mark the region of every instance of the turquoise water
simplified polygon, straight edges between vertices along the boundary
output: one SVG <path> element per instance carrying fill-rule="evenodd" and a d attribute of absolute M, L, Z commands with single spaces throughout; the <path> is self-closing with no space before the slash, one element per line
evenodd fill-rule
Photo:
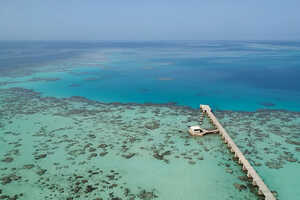
<path fill-rule="evenodd" d="M 253 111 L 266 108 L 273 109 L 284 109 L 294 111 L 299 111 L 300 105 L 300 68 L 300 43 L 294 42 L 200 42 L 186 41 L 188 42 L 156 42 L 134 43 L 123 42 L 107 43 L 41 43 L 33 44 L 30 50 L 22 49 L 21 55 L 10 53 L 11 57 L 5 54 L 0 57 L 8 63 L 2 65 L 8 75 L 14 75 L 31 70 L 36 71 L 42 71 L 46 68 L 53 72 L 44 74 L 34 74 L 38 78 L 59 78 L 59 81 L 47 82 L 32 82 L 13 85 L 29 88 L 41 92 L 45 95 L 61 97 L 67 97 L 80 95 L 88 98 L 105 102 L 166 103 L 170 102 L 198 108 L 199 102 L 209 104 L 215 109 L 228 110 Z M 11 52 L 19 50 L 22 46 L 12 47 Z M 21 69 L 12 67 L 18 64 L 25 67 Z M 41 59 L 31 64 L 36 57 Z M 43 55 L 31 56 L 35 53 Z M 57 74 L 58 70 L 63 71 Z"/>
<path fill-rule="evenodd" d="M 199 138 L 190 137 L 187 131 L 188 127 L 199 123 L 199 104 L 208 104 L 213 107 L 218 118 L 271 190 L 277 195 L 278 199 L 295 199 L 299 198 L 300 142 L 300 42 L 264 42 L 254 41 L 232 42 L 219 41 L 128 42 L 0 42 L 0 191 L 0 198 L 33 199 L 205 199 L 260 199 L 256 192 L 218 135 L 209 135 Z M 203 126 L 209 126 L 207 120 Z"/>

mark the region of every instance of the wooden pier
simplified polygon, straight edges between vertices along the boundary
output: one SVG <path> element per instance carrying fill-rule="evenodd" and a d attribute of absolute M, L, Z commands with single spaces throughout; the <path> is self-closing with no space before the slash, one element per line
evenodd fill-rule
<path fill-rule="evenodd" d="M 242 165 L 243 172 L 244 170 L 246 174 L 247 172 L 247 177 L 252 180 L 252 184 L 258 187 L 258 194 L 260 195 L 264 195 L 265 199 L 266 200 L 276 200 L 276 199 L 272 193 L 266 185 L 261 178 L 256 172 L 254 168 L 253 168 L 240 150 L 234 142 L 226 131 L 219 122 L 212 112 L 210 106 L 206 105 L 200 105 L 200 109 L 201 109 L 203 113 L 203 117 L 206 114 L 210 120 L 213 125 L 219 130 L 219 133 L 224 141 L 227 145 L 230 150 L 238 160 L 238 164 Z"/>

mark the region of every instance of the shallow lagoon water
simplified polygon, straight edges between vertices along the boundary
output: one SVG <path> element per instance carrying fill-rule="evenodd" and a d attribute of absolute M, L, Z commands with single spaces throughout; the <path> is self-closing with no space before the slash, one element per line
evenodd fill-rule
<path fill-rule="evenodd" d="M 163 105 L 105 104 L 78 97 L 65 99 L 45 98 L 29 90 L 13 88 L 1 90 L 1 159 L 1 175 L 2 193 L 12 196 L 17 195 L 22 199 L 65 199 L 69 197 L 73 197 L 78 199 L 115 198 L 129 199 L 134 197 L 140 199 L 258 199 L 255 190 L 247 180 L 240 167 L 232 157 L 218 135 L 209 135 L 205 137 L 197 138 L 189 136 L 187 132 L 187 126 L 197 123 L 199 111 L 183 107 Z M 298 188 L 299 172 L 299 137 L 298 133 L 300 128 L 299 113 L 276 111 L 262 111 L 253 113 L 233 112 L 215 112 L 221 122 L 271 189 L 277 191 L 279 199 L 292 199 L 299 194 Z M 234 184 L 241 184 L 246 187 L 239 191 Z"/>
<path fill-rule="evenodd" d="M 78 196 L 79 199 L 94 199 L 98 197 L 105 199 L 116 197 L 128 199 L 132 197 L 139 199 L 179 199 L 220 198 L 231 199 L 235 196 L 252 199 L 256 197 L 248 188 L 240 192 L 235 189 L 233 183 L 241 183 L 237 176 L 243 176 L 239 166 L 231 160 L 231 156 L 223 144 L 214 136 L 209 136 L 201 139 L 189 137 L 186 131 L 187 124 L 195 123 L 196 117 L 190 114 L 198 111 L 181 108 L 162 106 L 122 105 L 113 104 L 109 105 L 93 102 L 78 98 L 60 100 L 53 98 L 42 98 L 33 92 L 20 89 L 1 90 L 2 114 L 2 130 L 4 135 L 1 139 L 2 157 L 1 178 L 5 194 L 15 195 L 17 191 L 24 194 L 25 199 L 39 198 L 44 199 L 60 199 Z M 230 166 L 232 171 L 228 174 L 225 169 Z M 96 189 L 88 193 L 88 186 Z M 28 184 L 34 187 L 28 191 Z M 33 166 L 29 170 L 27 166 Z M 214 192 L 218 188 L 219 193 Z M 81 182 L 87 180 L 86 184 Z M 228 167 L 224 166 L 228 162 Z"/>
<path fill-rule="evenodd" d="M 297 199 L 299 193 L 300 121 L 299 109 L 298 92 L 296 86 L 286 89 L 288 85 L 280 87 L 267 85 L 275 81 L 281 63 L 285 63 L 288 71 L 297 67 L 299 49 L 297 45 L 274 44 L 251 47 L 254 43 L 230 44 L 218 44 L 219 48 L 202 46 L 190 49 L 183 45 L 157 48 L 156 44 L 152 47 L 114 47 L 79 49 L 55 59 L 52 51 L 41 53 L 39 62 L 13 69 L 6 67 L 15 65 L 11 58 L 3 62 L 5 56 L 2 54 L 0 86 L 0 159 L 1 194 L 4 198 L 29 199 L 198 199 L 260 199 L 255 190 L 246 179 L 244 174 L 218 135 L 210 135 L 200 138 L 189 137 L 187 130 L 188 126 L 198 124 L 200 112 L 197 108 L 199 103 L 209 103 L 216 109 L 215 114 L 269 187 L 276 192 L 279 199 Z M 247 81 L 227 82 L 224 74 L 215 72 L 223 72 L 226 67 L 232 70 L 230 74 L 237 74 L 237 66 L 249 63 L 258 66 L 271 62 L 271 56 L 274 69 L 264 88 L 259 85 L 260 77 Z M 207 79 L 199 79 L 195 72 L 206 71 Z M 261 108 L 286 109 L 282 110 L 255 110 Z M 250 84 L 255 80 L 259 81 L 257 88 Z M 291 82 L 297 85 L 297 81 L 291 75 Z M 251 66 L 244 66 L 244 70 L 249 71 Z M 256 56 L 265 61 L 255 61 Z M 244 45 L 248 45 L 246 49 L 240 49 Z M 280 82 L 286 84 L 286 78 Z"/>

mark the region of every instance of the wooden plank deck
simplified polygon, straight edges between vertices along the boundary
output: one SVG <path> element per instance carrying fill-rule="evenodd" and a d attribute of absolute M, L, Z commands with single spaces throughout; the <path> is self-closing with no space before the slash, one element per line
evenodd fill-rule
<path fill-rule="evenodd" d="M 229 135 L 219 122 L 212 112 L 210 107 L 207 105 L 200 105 L 201 111 L 202 109 L 203 114 L 207 114 L 208 118 L 210 119 L 212 123 L 219 131 L 219 133 L 224 141 L 227 145 L 230 150 L 238 160 L 238 163 L 242 165 L 242 169 L 246 172 L 249 179 L 252 179 L 252 184 L 258 187 L 258 192 L 260 195 L 264 195 L 265 199 L 266 200 L 276 200 L 276 199 L 272 193 L 266 185 L 261 178 L 256 172 L 255 170 L 250 164 L 243 154 Z"/>

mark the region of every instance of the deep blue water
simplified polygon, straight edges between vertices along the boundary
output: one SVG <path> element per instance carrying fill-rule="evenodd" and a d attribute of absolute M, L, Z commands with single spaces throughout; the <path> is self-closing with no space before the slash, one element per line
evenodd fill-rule
<path fill-rule="evenodd" d="M 139 42 L 117 41 L 105 42 L 101 41 L 81 42 L 48 42 L 44 41 L 34 42 L 0 42 L 0 73 L 4 81 L 4 76 L 30 76 L 60 78 L 60 80 L 51 82 L 30 82 L 18 84 L 12 84 L 7 86 L 19 86 L 36 90 L 46 95 L 62 97 L 75 96 L 82 96 L 96 100 L 107 102 L 165 103 L 170 102 L 196 107 L 200 104 L 210 104 L 216 109 L 221 109 L 251 111 L 262 108 L 275 109 L 285 109 L 295 111 L 300 111 L 300 42 L 288 41 L 166 41 Z M 42 72 L 48 70 L 41 74 L 34 74 L 35 70 Z M 26 71 L 34 73 L 29 75 Z"/>

